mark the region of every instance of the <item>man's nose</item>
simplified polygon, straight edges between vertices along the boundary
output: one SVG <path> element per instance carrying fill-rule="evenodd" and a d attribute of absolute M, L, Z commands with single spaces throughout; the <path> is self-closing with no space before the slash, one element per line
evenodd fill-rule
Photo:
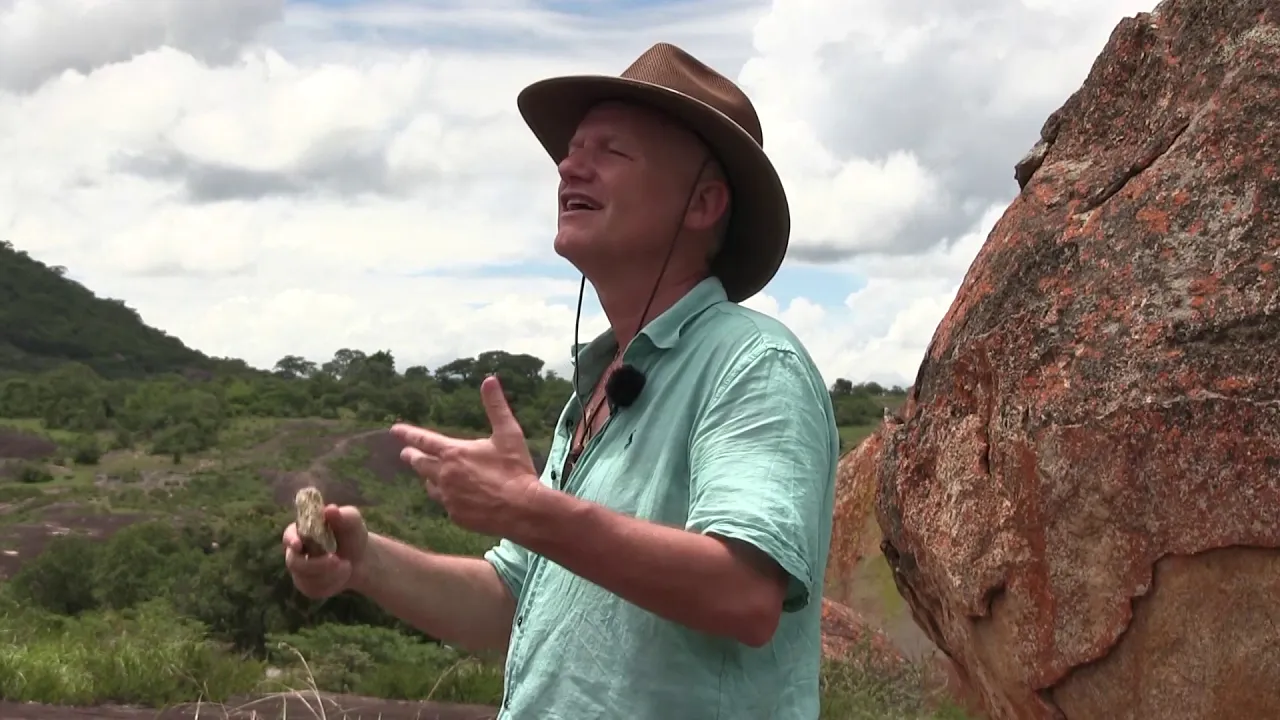
<path fill-rule="evenodd" d="M 592 180 L 594 172 L 587 152 L 582 149 L 576 149 L 569 152 L 560 162 L 557 167 L 561 180 L 567 183 L 571 181 L 584 182 Z"/>

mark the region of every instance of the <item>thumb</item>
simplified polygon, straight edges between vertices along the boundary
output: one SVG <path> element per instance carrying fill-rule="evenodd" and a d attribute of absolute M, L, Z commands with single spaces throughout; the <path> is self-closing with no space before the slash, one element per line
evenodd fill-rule
<path fill-rule="evenodd" d="M 506 441 L 514 439 L 523 444 L 523 433 L 506 400 L 499 381 L 496 375 L 491 375 L 482 380 L 481 391 L 482 401 L 493 431 L 494 439 L 498 441 Z"/>
<path fill-rule="evenodd" d="M 363 522 L 362 518 L 357 508 L 349 506 L 340 507 L 335 505 L 328 505 L 324 512 L 325 521 L 335 534 L 346 534 L 359 529 Z"/>

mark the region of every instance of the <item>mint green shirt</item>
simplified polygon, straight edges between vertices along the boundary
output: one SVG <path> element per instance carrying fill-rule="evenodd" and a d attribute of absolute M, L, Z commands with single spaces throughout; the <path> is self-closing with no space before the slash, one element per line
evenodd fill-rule
<path fill-rule="evenodd" d="M 627 349 L 623 359 L 646 372 L 647 383 L 638 401 L 612 415 L 567 478 L 562 475 L 580 408 L 572 397 L 561 415 L 541 482 L 632 516 L 701 533 L 713 533 L 749 542 L 774 558 L 791 576 L 783 617 L 772 641 L 759 649 L 697 631 L 659 617 L 505 539 L 485 555 L 516 598 L 517 606 L 506 662 L 502 720 L 812 720 L 819 717 L 820 619 L 822 589 L 830 539 L 839 441 L 829 394 L 821 375 L 797 338 L 778 321 L 728 301 L 720 281 L 711 277 L 648 325 Z M 579 356 L 584 399 L 617 347 L 607 332 L 588 345 Z"/>

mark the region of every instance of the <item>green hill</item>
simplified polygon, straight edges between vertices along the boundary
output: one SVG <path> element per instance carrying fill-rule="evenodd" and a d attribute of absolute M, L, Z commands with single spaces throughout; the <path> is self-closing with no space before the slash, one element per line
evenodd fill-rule
<path fill-rule="evenodd" d="M 47 266 L 5 242 L 0 242 L 0 373 L 45 371 L 68 361 L 84 363 L 105 378 L 127 378 L 174 372 L 229 370 L 244 363 L 214 359 L 186 346 L 181 340 L 145 324 L 137 312 L 118 300 L 100 297 L 65 275 L 64 268 Z"/>

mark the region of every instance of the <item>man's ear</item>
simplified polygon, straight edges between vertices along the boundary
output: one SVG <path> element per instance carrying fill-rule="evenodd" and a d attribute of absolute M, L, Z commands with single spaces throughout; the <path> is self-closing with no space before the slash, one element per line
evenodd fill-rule
<path fill-rule="evenodd" d="M 686 217 L 686 225 L 690 230 L 703 231 L 713 228 L 729 211 L 730 197 L 728 185 L 723 180 L 713 179 L 701 182 L 690 203 Z"/>

